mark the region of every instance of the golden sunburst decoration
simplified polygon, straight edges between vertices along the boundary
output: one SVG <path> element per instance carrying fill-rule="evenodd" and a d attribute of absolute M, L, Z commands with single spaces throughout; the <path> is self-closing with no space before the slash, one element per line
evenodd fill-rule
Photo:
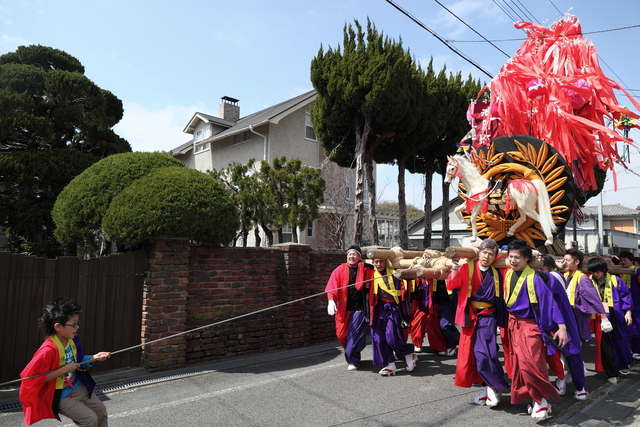
<path fill-rule="evenodd" d="M 553 220 L 558 228 L 563 229 L 570 216 L 573 205 L 574 193 L 573 180 L 562 156 L 545 142 L 527 135 L 515 135 L 511 137 L 501 137 L 493 141 L 488 148 L 479 148 L 471 159 L 484 178 L 496 181 L 517 179 L 542 180 L 545 184 L 549 197 Z M 507 214 L 503 205 L 490 205 L 489 210 L 478 215 L 476 222 L 479 237 L 495 239 L 498 243 L 507 239 L 507 231 L 520 216 L 516 208 Z M 542 246 L 546 239 L 539 223 L 528 217 L 525 222 L 516 230 L 514 237 L 528 242 L 531 247 Z"/>

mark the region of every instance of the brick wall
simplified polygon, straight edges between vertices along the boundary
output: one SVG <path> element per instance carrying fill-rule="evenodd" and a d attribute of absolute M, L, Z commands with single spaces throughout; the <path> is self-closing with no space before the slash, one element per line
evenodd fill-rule
<path fill-rule="evenodd" d="M 156 243 L 149 255 L 149 267 L 144 288 L 142 340 L 146 342 L 196 328 L 201 329 L 148 346 L 143 351 L 143 364 L 150 370 L 157 370 L 172 366 L 216 360 L 265 352 L 296 348 L 335 340 L 333 318 L 326 313 L 327 296 L 311 296 L 323 292 L 331 271 L 345 260 L 344 251 L 312 250 L 308 245 L 284 244 L 269 248 L 217 248 L 190 246 L 186 240 L 174 239 Z M 305 297 L 312 297 L 292 304 L 284 304 Z M 204 327 L 213 323 L 220 323 L 211 327 Z"/>

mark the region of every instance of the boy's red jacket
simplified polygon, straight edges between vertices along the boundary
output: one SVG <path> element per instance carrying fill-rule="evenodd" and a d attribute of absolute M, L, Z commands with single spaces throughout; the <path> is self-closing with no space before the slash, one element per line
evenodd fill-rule
<path fill-rule="evenodd" d="M 19 394 L 19 398 L 23 407 L 24 420 L 27 425 L 31 425 L 43 419 L 55 418 L 60 420 L 58 413 L 61 389 L 56 390 L 56 383 L 55 379 L 46 382 L 46 374 L 35 378 L 22 381 Z M 57 346 L 50 338 L 46 338 L 29 363 L 21 373 L 21 378 L 27 377 L 59 369 L 59 356 Z M 78 378 L 87 388 L 90 394 L 96 384 L 88 373 L 78 370 L 76 374 Z M 73 338 L 77 351 L 77 360 L 83 361 L 85 355 L 77 333 Z"/>

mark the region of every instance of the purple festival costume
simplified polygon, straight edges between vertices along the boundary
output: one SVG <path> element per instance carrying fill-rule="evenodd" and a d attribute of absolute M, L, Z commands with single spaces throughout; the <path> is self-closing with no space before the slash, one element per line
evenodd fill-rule
<path fill-rule="evenodd" d="M 557 390 L 549 381 L 547 363 L 544 355 L 546 343 L 546 354 L 551 355 L 555 354 L 557 348 L 550 334 L 555 325 L 563 324 L 564 320 L 550 290 L 542 277 L 528 267 L 519 275 L 525 275 L 526 279 L 522 283 L 522 288 L 518 291 L 514 285 L 517 279 L 522 279 L 513 272 L 508 273 L 505 279 L 505 285 L 510 291 L 506 293 L 507 304 L 510 315 L 508 323 L 509 353 L 511 360 L 510 375 L 512 379 L 511 390 L 511 403 L 516 404 L 528 399 L 532 399 L 538 403 L 550 397 L 559 397 Z M 538 304 L 532 304 L 531 295 L 535 295 Z"/>
<path fill-rule="evenodd" d="M 640 327 L 638 326 L 640 323 L 640 285 L 639 274 L 640 270 L 634 267 L 629 269 L 630 271 L 630 275 L 621 275 L 620 277 L 627 286 L 631 293 L 632 299 L 634 306 L 632 313 L 633 325 L 635 325 L 635 333 L 632 337 L 632 353 L 640 353 Z"/>
<path fill-rule="evenodd" d="M 491 267 L 483 271 L 476 262 L 470 262 L 461 266 L 457 275 L 448 281 L 447 288 L 451 290 L 459 288 L 458 301 L 458 310 L 456 314 L 456 323 L 462 326 L 454 383 L 457 387 L 470 387 L 474 384 L 490 386 L 495 390 L 506 390 L 509 386 L 504 376 L 504 371 L 498 357 L 497 332 L 497 311 L 501 309 L 501 298 L 496 298 L 496 288 L 501 289 L 502 278 L 497 270 Z"/>
<path fill-rule="evenodd" d="M 580 337 L 583 342 L 592 339 L 592 334 L 590 328 L 591 314 L 604 314 L 604 308 L 596 288 L 590 278 L 579 270 L 574 273 L 571 280 L 567 280 L 570 274 L 565 272 L 565 278 L 568 282 L 567 289 L 570 303 L 572 304 Z"/>
<path fill-rule="evenodd" d="M 634 309 L 634 304 L 631 293 L 624 281 L 617 276 L 613 276 L 608 273 L 605 276 L 605 284 L 610 283 L 611 278 L 615 282 L 611 288 L 611 302 L 604 290 L 604 285 L 599 290 L 603 298 L 604 303 L 609 306 L 609 312 L 608 317 L 612 324 L 613 330 L 607 333 L 603 333 L 607 338 L 612 351 L 615 367 L 618 371 L 622 369 L 628 369 L 633 360 L 632 352 L 629 346 L 629 339 L 637 334 L 635 324 L 627 325 L 625 321 L 625 311 Z M 603 359 L 603 365 L 606 363 Z"/>
<path fill-rule="evenodd" d="M 373 315 L 371 319 L 372 356 L 373 364 L 379 366 L 385 366 L 414 352 L 414 346 L 406 342 L 401 325 L 402 320 L 408 323 L 409 315 L 409 294 L 402 281 L 392 276 L 382 277 L 379 271 L 374 271 L 374 283 L 370 288 L 371 311 Z M 392 274 L 394 270 L 386 269 L 385 274 Z"/>
<path fill-rule="evenodd" d="M 571 375 L 576 390 L 580 391 L 584 389 L 585 382 L 584 361 L 582 353 L 581 342 L 580 336 L 572 307 L 569 301 L 564 285 L 564 277 L 559 273 L 555 271 L 549 274 L 549 280 L 547 283 L 553 295 L 553 298 L 563 318 L 568 338 L 568 342 L 561 350 L 564 355 L 567 362 L 567 367 Z"/>

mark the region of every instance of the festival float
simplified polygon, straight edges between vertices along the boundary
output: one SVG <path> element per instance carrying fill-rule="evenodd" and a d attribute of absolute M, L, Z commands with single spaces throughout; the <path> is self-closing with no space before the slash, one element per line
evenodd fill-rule
<path fill-rule="evenodd" d="M 459 154 L 449 158 L 445 179 L 449 182 L 455 177 L 460 178 L 459 193 L 464 202 L 455 211 L 469 225 L 474 238 L 491 238 L 504 245 L 515 239 L 523 239 L 539 251 L 557 255 L 564 254 L 564 229 L 569 220 L 580 221 L 579 206 L 602 190 L 605 176 L 609 171 L 617 189 L 616 163 L 626 167 L 624 154 L 619 155 L 618 144 L 634 144 L 627 136 L 628 128 L 636 126 L 637 114 L 620 105 L 614 93 L 614 89 L 622 91 L 639 111 L 640 106 L 625 89 L 602 72 L 594 45 L 583 37 L 578 17 L 568 14 L 548 27 L 528 22 L 515 23 L 528 34 L 526 40 L 470 105 L 466 116 L 473 129 L 461 140 Z M 617 129 L 626 130 L 622 136 Z"/>

